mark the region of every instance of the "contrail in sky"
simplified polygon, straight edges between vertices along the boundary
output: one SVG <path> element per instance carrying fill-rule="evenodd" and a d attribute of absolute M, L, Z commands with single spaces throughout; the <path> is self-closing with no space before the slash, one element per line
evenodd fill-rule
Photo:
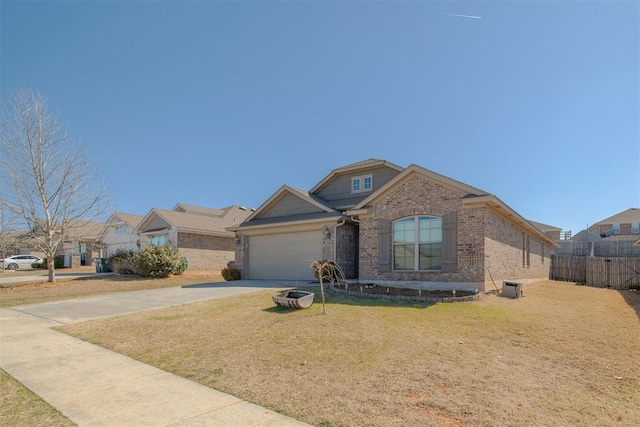
<path fill-rule="evenodd" d="M 441 13 L 439 14 L 446 15 L 456 17 L 466 18 L 475 19 L 482 19 L 482 17 L 481 16 L 467 15 L 461 14 L 445 13 Z"/>

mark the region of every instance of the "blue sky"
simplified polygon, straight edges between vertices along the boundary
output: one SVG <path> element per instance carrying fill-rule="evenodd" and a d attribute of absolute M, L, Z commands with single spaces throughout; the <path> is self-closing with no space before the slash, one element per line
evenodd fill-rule
<path fill-rule="evenodd" d="M 335 168 L 369 158 L 381 158 L 405 167 L 413 163 L 495 194 L 524 217 L 577 232 L 602 219 L 632 207 L 640 207 L 640 5 L 635 1 L 124 1 L 0 1 L 0 91 L 3 96 L 15 88 L 35 88 L 46 94 L 50 106 L 58 111 L 74 137 L 86 144 L 95 164 L 107 178 L 116 211 L 145 214 L 153 207 L 171 209 L 177 202 L 217 208 L 238 204 L 256 208 L 284 184 L 308 190 Z"/>

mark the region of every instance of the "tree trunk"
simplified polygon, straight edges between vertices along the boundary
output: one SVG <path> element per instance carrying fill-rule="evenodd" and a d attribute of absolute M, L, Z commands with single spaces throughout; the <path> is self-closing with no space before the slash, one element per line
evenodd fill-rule
<path fill-rule="evenodd" d="M 56 281 L 55 274 L 55 261 L 54 257 L 50 257 L 48 260 L 47 264 L 48 272 L 48 282 L 54 282 Z"/>

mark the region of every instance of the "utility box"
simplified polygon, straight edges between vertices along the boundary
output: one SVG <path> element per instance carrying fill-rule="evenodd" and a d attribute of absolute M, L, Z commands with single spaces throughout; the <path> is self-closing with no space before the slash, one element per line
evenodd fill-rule
<path fill-rule="evenodd" d="M 507 297 L 514 298 L 518 298 L 522 296 L 523 292 L 523 283 L 514 281 L 503 281 L 502 292 L 502 296 Z"/>

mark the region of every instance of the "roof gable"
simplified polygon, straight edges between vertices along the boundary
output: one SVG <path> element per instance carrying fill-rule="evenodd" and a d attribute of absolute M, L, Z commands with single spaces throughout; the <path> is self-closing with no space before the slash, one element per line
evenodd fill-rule
<path fill-rule="evenodd" d="M 175 211 L 186 213 L 207 215 L 212 216 L 220 216 L 224 214 L 224 209 L 218 209 L 196 206 L 179 203 L 172 209 Z"/>
<path fill-rule="evenodd" d="M 601 225 L 617 224 L 640 223 L 640 208 L 631 208 L 626 210 L 605 219 L 593 224 L 590 228 L 594 226 Z"/>
<path fill-rule="evenodd" d="M 144 216 L 140 215 L 124 213 L 120 212 L 114 212 L 109 218 L 100 232 L 97 238 L 100 239 L 104 239 L 108 232 L 114 228 L 120 226 L 127 226 L 131 230 L 136 229 L 140 223 L 144 218 Z"/>
<path fill-rule="evenodd" d="M 339 176 L 344 175 L 355 175 L 376 169 L 385 168 L 391 169 L 397 173 L 401 172 L 404 168 L 384 160 L 371 158 L 360 162 L 354 163 L 337 168 L 333 170 L 324 178 L 310 190 L 310 193 L 317 194 Z"/>
<path fill-rule="evenodd" d="M 335 211 L 321 202 L 322 201 L 303 190 L 284 185 L 247 218 L 245 222 L 249 222 L 253 220 L 288 216 L 330 212 Z"/>
<path fill-rule="evenodd" d="M 135 231 L 138 233 L 147 233 L 169 229 L 196 234 L 217 235 L 227 237 L 234 235 L 225 229 L 241 224 L 254 210 L 235 205 L 221 209 L 216 209 L 202 208 L 210 212 L 216 211 L 220 214 L 216 216 L 200 213 L 184 212 L 182 208 L 178 210 L 166 210 L 154 208 L 149 212 L 139 224 Z"/>
<path fill-rule="evenodd" d="M 403 168 L 383 160 L 374 159 L 370 159 L 365 161 L 356 163 L 335 169 L 328 175 L 309 192 L 311 194 L 324 200 L 327 205 L 334 209 L 342 211 L 349 209 L 382 187 L 391 180 L 395 178 L 403 169 Z M 360 190 L 353 189 L 356 179 L 359 182 Z M 365 188 L 365 182 L 371 186 Z"/>
<path fill-rule="evenodd" d="M 473 196 L 477 196 L 488 195 L 489 193 L 479 189 L 455 180 L 416 165 L 412 164 L 390 181 L 386 183 L 383 187 L 373 193 L 352 208 L 354 210 L 361 209 L 384 197 L 390 192 L 410 179 L 417 174 L 445 186 Z"/>
<path fill-rule="evenodd" d="M 561 228 L 542 223 L 531 220 L 528 220 L 530 223 L 540 230 L 544 232 L 551 231 L 559 231 L 563 230 Z"/>

